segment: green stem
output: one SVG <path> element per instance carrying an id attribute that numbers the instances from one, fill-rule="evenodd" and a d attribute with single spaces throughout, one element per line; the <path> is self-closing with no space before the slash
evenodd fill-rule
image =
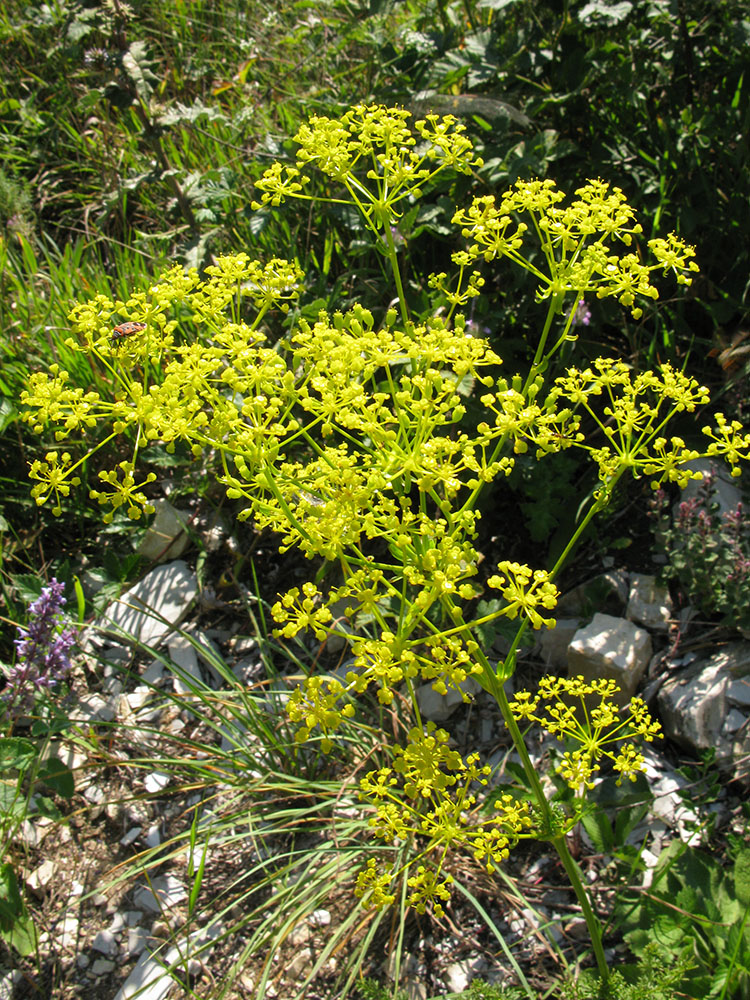
<path id="1" fill-rule="evenodd" d="M 601 924 L 593 910 L 579 869 L 569 850 L 565 837 L 550 835 L 556 822 L 536 770 L 531 760 L 522 734 L 512 712 L 502 683 L 484 654 L 478 649 L 476 656 L 484 671 L 483 681 L 488 682 L 487 688 L 494 696 L 500 709 L 537 804 L 543 829 L 548 832 L 548 838 L 557 852 L 578 900 L 587 926 L 600 977 L 604 984 L 608 981 L 609 972 L 603 948 Z"/>
<path id="2" fill-rule="evenodd" d="M 542 828 L 557 852 L 579 902 L 588 930 L 600 977 L 604 984 L 608 981 L 609 972 L 603 948 L 601 924 L 593 910 L 579 868 L 570 852 L 564 835 L 554 835 L 555 819 L 538 775 L 529 755 L 523 736 L 511 709 L 504 687 L 504 681 L 512 672 L 508 667 L 514 663 L 517 648 L 529 622 L 525 621 L 518 630 L 501 671 L 496 671 L 480 648 L 474 653 L 483 670 L 481 685 L 495 697 L 537 804 Z M 556 575 L 593 518 L 602 509 L 620 474 L 602 486 L 602 494 L 592 505 L 574 533 L 550 573 L 550 579 Z"/>
<path id="3" fill-rule="evenodd" d="M 398 260 L 398 256 L 392 234 L 390 225 L 386 223 L 384 226 L 384 233 L 388 256 L 397 290 L 402 321 L 405 325 L 409 323 L 409 317 L 400 271 Z"/>

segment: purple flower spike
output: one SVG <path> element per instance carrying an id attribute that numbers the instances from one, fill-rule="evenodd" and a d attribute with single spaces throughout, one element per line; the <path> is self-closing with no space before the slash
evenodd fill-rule
<path id="1" fill-rule="evenodd" d="M 591 318 L 591 313 L 585 300 L 581 298 L 578 302 L 575 308 L 572 323 L 573 326 L 589 326 Z"/>
<path id="2" fill-rule="evenodd" d="M 48 587 L 43 588 L 41 596 L 29 606 L 29 621 L 26 627 L 18 626 L 18 637 L 15 641 L 17 657 L 16 663 L 6 676 L 6 686 L 0 697 L 17 712 L 29 709 L 33 704 L 36 694 L 43 690 L 51 691 L 68 673 L 71 665 L 70 655 L 77 638 L 77 631 L 69 623 L 62 611 L 66 603 L 63 584 L 53 578 Z"/>

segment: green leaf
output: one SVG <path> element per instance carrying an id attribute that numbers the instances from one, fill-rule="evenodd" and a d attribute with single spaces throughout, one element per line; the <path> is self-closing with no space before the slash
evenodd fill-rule
<path id="1" fill-rule="evenodd" d="M 27 604 L 35 600 L 40 596 L 42 588 L 42 584 L 39 578 L 36 574 L 19 574 L 14 577 L 14 586 L 20 599 Z"/>
<path id="2" fill-rule="evenodd" d="M 0 817 L 4 818 L 13 822 L 22 820 L 26 814 L 27 806 L 25 799 L 19 793 L 19 788 L 16 781 L 8 781 L 0 780 Z"/>
<path id="3" fill-rule="evenodd" d="M 0 867 L 0 929 L 7 932 L 23 913 L 23 904 L 18 887 L 17 878 L 13 866 L 9 863 L 2 863 Z"/>
<path id="4" fill-rule="evenodd" d="M 584 814 L 581 818 L 581 822 L 586 832 L 590 838 L 597 852 L 604 854 L 612 853 L 614 846 L 614 837 L 611 823 L 602 810 L 597 810 Z"/>
<path id="5" fill-rule="evenodd" d="M 38 772 L 38 780 L 46 785 L 63 798 L 69 799 L 73 796 L 75 789 L 74 776 L 69 767 L 55 757 L 49 757 L 41 766 Z"/>
<path id="6" fill-rule="evenodd" d="M 37 756 L 38 751 L 36 745 L 28 739 L 17 737 L 0 738 L 0 772 L 12 770 L 26 771 Z"/>
<path id="7" fill-rule="evenodd" d="M 0 400 L 0 433 L 6 430 L 7 427 L 17 418 L 18 412 L 17 410 L 10 400 L 4 398 Z"/>
<path id="8" fill-rule="evenodd" d="M 122 66 L 132 81 L 139 96 L 142 100 L 147 101 L 153 91 L 153 84 L 158 83 L 158 78 L 151 69 L 151 61 L 148 56 L 146 43 L 142 41 L 137 41 L 130 44 L 128 51 L 122 56 Z"/>
<path id="9" fill-rule="evenodd" d="M 613 26 L 628 17 L 634 5 L 628 0 L 592 0 L 579 11 L 578 18 L 582 23 L 591 27 L 601 25 Z"/>
<path id="10" fill-rule="evenodd" d="M 61 822 L 63 818 L 63 814 L 54 801 L 48 796 L 40 794 L 35 794 L 35 805 L 36 813 L 39 815 L 57 822 Z"/>
<path id="11" fill-rule="evenodd" d="M 734 882 L 735 892 L 737 899 L 742 905 L 746 907 L 750 906 L 750 848 L 744 848 L 738 855 L 735 861 L 734 868 Z"/>
<path id="12" fill-rule="evenodd" d="M 9 945 L 24 957 L 36 953 L 38 945 L 38 936 L 36 928 L 31 917 L 27 915 L 17 920 L 9 930 L 0 929 L 0 933 Z"/>

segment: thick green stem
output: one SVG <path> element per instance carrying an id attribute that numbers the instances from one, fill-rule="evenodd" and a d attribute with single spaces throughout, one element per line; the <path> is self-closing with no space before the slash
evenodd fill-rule
<path id="1" fill-rule="evenodd" d="M 588 929 L 592 947 L 602 983 L 608 980 L 609 972 L 603 948 L 601 925 L 593 910 L 577 864 L 571 855 L 564 835 L 554 836 L 550 835 L 549 839 L 556 850 L 578 899 Z M 537 802 L 543 827 L 551 834 L 554 829 L 555 819 L 535 768 L 530 758 L 521 732 L 511 710 L 503 686 L 497 681 L 497 687 L 493 692 L 502 713 L 515 747 L 521 759 L 523 768 Z M 494 672 L 488 662 L 487 666 L 494 677 Z"/>
<path id="2" fill-rule="evenodd" d="M 409 316 L 400 271 L 397 252 L 390 225 L 386 224 L 384 227 L 384 236 L 386 244 L 388 256 L 397 291 L 402 322 L 405 324 L 409 324 Z"/>
<path id="3" fill-rule="evenodd" d="M 513 670 L 505 669 L 515 661 L 516 651 L 527 626 L 526 621 L 517 632 L 503 667 L 500 671 L 496 671 L 480 648 L 474 654 L 484 671 L 480 681 L 485 689 L 495 697 L 515 748 L 520 757 L 523 768 L 537 805 L 542 829 L 556 850 L 578 899 L 588 929 L 592 947 L 602 983 L 608 980 L 609 972 L 603 948 L 601 925 L 592 907 L 577 864 L 570 853 L 564 834 L 555 834 L 556 821 L 536 770 L 528 752 L 523 736 L 510 707 L 503 683 Z M 617 478 L 602 488 L 602 495 L 592 505 L 573 535 L 550 573 L 550 579 L 557 573 L 593 518 L 604 505 Z"/>
<path id="4" fill-rule="evenodd" d="M 601 925 L 593 910 L 578 867 L 570 852 L 564 835 L 554 836 L 555 819 L 538 775 L 529 755 L 523 736 L 511 710 L 502 682 L 484 654 L 479 649 L 475 655 L 485 671 L 482 678 L 483 685 L 495 698 L 500 709 L 530 786 L 537 805 L 542 827 L 558 854 L 578 899 L 589 933 L 593 950 L 602 982 L 607 982 L 609 973 L 603 948 Z"/>

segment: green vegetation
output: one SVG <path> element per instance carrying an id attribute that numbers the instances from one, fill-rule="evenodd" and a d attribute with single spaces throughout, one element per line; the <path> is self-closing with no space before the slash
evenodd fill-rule
<path id="1" fill-rule="evenodd" d="M 629 535 L 646 536 L 647 480 L 672 490 L 692 478 L 684 464 L 702 455 L 726 460 L 735 474 L 750 453 L 743 425 L 750 213 L 750 101 L 745 71 L 750 22 L 738 2 L 459 0 L 279 5 L 235 0 L 29 4 L 11 0 L 0 13 L 0 477 L 0 584 L 4 597 L 0 929 L 6 947 L 55 995 L 66 974 L 39 950 L 43 920 L 23 878 L 41 855 L 19 831 L 42 820 L 61 828 L 86 809 L 65 754 L 74 748 L 103 782 L 161 772 L 179 809 L 161 844 L 115 858 L 96 887 L 118 892 L 177 864 L 189 883 L 184 911 L 157 952 L 186 997 L 267 996 L 301 926 L 323 906 L 333 914 L 294 985 L 295 997 L 401 997 L 414 942 L 472 914 L 514 982 L 506 990 L 475 979 L 463 998 L 748 996 L 747 843 L 717 844 L 716 857 L 665 847 L 649 891 L 620 895 L 611 920 L 582 877 L 580 831 L 613 862 L 606 875 L 616 887 L 643 871 L 639 851 L 627 842 L 651 807 L 640 743 L 660 734 L 640 699 L 621 709 L 614 686 L 557 678 L 506 694 L 524 639 L 553 620 L 560 589 L 579 580 L 578 563 L 624 547 L 618 510 L 639 509 Z M 109 600 L 152 567 L 136 551 L 159 499 L 188 509 L 191 552 L 205 608 L 222 608 L 255 645 L 258 671 L 249 685 L 236 677 L 230 647 L 209 652 L 190 627 L 181 638 L 210 663 L 210 684 L 130 635 L 118 683 L 131 692 L 153 659 L 181 680 L 181 692 L 149 680 L 150 719 L 82 720 L 76 701 L 113 674 L 90 643 L 76 670 L 60 670 L 63 620 L 39 627 L 50 588 L 96 633 Z M 509 854 L 541 846 L 556 856 L 589 935 L 571 946 L 545 925 L 550 967 L 531 970 L 497 911 L 497 899 L 529 901 L 504 867 Z M 697 548 L 661 530 L 673 577 L 727 626 L 745 624 L 746 531 L 741 511 Z M 491 697 L 517 761 L 488 795 L 493 770 L 453 733 L 423 722 L 416 687 L 463 690 L 472 679 Z M 532 723 L 563 742 L 546 784 L 528 750 Z M 232 953 L 207 985 L 195 981 L 194 958 L 210 967 L 216 938 Z M 611 966 L 604 947 L 624 941 L 635 964 Z M 607 800 L 591 784 L 603 764 L 614 769 Z M 227 541 L 219 556 L 208 537 L 218 524 Z M 168 730 L 157 720 L 179 715 L 184 729 Z"/>

